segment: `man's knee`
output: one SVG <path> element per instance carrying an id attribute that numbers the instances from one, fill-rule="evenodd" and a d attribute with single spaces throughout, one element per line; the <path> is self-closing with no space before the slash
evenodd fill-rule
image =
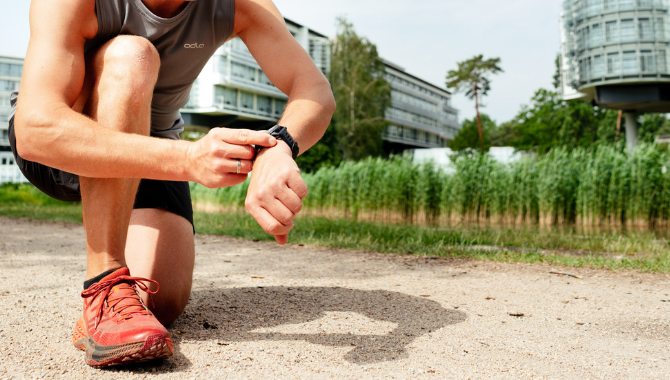
<path id="1" fill-rule="evenodd" d="M 156 300 L 152 309 L 152 311 L 156 317 L 164 326 L 168 326 L 174 322 L 183 312 L 188 302 L 190 295 L 190 287 L 181 292 L 172 294 L 167 297 L 164 297 Z"/>
<path id="2" fill-rule="evenodd" d="M 107 75 L 117 84 L 124 84 L 128 90 L 133 91 L 152 90 L 157 78 L 160 65 L 160 56 L 156 49 L 151 42 L 144 38 L 135 36 L 118 36 L 103 45 L 95 54 L 94 63 L 98 76 Z"/>

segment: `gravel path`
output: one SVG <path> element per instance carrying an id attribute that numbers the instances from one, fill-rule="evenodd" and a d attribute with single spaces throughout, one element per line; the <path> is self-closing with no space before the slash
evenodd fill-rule
<path id="1" fill-rule="evenodd" d="M 561 269 L 584 277 L 580 279 L 548 273 L 551 267 L 395 256 L 294 245 L 282 246 L 215 236 L 197 236 L 194 290 L 186 312 L 170 329 L 177 351 L 173 358 L 152 364 L 97 370 L 84 365 L 82 354 L 71 347 L 71 330 L 81 310 L 79 294 L 84 274 L 85 244 L 83 227 L 75 225 L 0 218 L 0 378 L 133 379 L 137 378 L 212 379 L 431 379 L 548 378 L 670 379 L 670 276 L 575 269 Z"/>

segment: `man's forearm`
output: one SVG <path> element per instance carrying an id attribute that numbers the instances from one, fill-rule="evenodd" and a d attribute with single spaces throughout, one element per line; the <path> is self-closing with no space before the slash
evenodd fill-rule
<path id="1" fill-rule="evenodd" d="M 15 120 L 18 153 L 22 158 L 86 177 L 99 178 L 141 178 L 171 180 L 191 180 L 185 158 L 189 142 L 155 138 L 122 132 L 106 128 L 64 105 L 48 116 L 26 117 L 19 111 Z"/>

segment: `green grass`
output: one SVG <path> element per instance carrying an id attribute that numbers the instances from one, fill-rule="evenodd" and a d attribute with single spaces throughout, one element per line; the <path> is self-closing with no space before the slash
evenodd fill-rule
<path id="1" fill-rule="evenodd" d="M 32 185 L 22 184 L 5 184 L 0 187 L 0 215 L 17 218 L 25 218 L 63 222 L 76 223 L 82 223 L 82 216 L 81 205 L 78 203 L 68 203 L 55 200 L 45 195 Z"/>
<path id="2" fill-rule="evenodd" d="M 567 228 L 554 228 L 550 229 L 535 227 L 496 228 L 463 225 L 451 228 L 433 228 L 416 225 L 366 222 L 341 219 L 332 220 L 323 217 L 303 216 L 298 219 L 290 235 L 290 243 L 296 243 L 388 253 L 510 262 L 535 263 L 580 267 L 602 268 L 614 270 L 627 269 L 666 273 L 670 272 L 670 245 L 650 231 L 579 231 Z M 29 185 L 0 185 L 0 214 L 5 216 L 77 223 L 81 223 L 81 205 L 65 203 L 51 200 Z M 211 213 L 195 212 L 195 221 L 197 233 L 223 235 L 263 241 L 272 241 L 273 237 L 266 234 L 247 213 Z"/>

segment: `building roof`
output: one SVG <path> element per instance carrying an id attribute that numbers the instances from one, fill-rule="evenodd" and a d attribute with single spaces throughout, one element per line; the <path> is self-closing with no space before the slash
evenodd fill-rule
<path id="1" fill-rule="evenodd" d="M 287 18 L 284 18 L 285 22 L 288 24 L 290 24 L 296 27 L 301 27 L 299 28 L 306 27 L 306 26 L 300 24 L 294 21 Z M 307 27 L 311 33 L 319 37 L 326 38 L 328 39 L 329 37 L 317 32 L 312 29 Z"/>
<path id="2" fill-rule="evenodd" d="M 453 93 L 445 88 L 440 87 L 425 80 L 407 72 L 404 68 L 385 59 L 380 57 L 380 59 L 386 66 L 394 69 L 409 77 L 422 83 L 434 89 L 439 91 L 444 92 L 450 95 Z"/>

